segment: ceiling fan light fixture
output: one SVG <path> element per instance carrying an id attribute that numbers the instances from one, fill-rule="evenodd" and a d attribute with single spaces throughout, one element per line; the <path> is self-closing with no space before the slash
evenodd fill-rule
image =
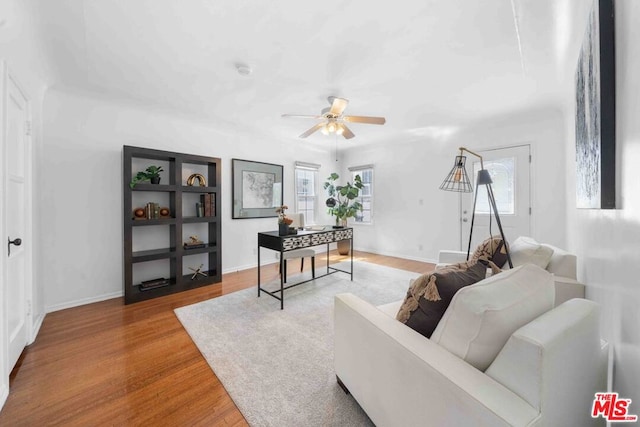
<path id="1" fill-rule="evenodd" d="M 336 134 L 338 135 L 342 135 L 344 131 L 344 127 L 340 124 L 337 125 Z"/>
<path id="2" fill-rule="evenodd" d="M 327 125 L 324 126 L 320 129 L 323 134 L 325 135 L 329 135 L 329 130 L 327 129 Z"/>
<path id="3" fill-rule="evenodd" d="M 336 124 L 332 121 L 327 124 L 327 129 L 329 133 L 332 133 L 336 131 Z"/>

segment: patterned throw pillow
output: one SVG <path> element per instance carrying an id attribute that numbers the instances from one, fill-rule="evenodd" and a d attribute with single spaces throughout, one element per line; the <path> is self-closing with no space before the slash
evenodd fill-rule
<path id="1" fill-rule="evenodd" d="M 484 261 L 470 261 L 431 272 L 423 275 L 411 282 L 404 301 L 397 315 L 396 319 L 428 338 L 430 337 L 442 317 L 455 293 L 460 289 L 484 279 L 487 267 Z"/>
<path id="2" fill-rule="evenodd" d="M 475 250 L 470 259 L 470 261 L 481 259 L 493 262 L 500 269 L 507 261 L 507 256 L 504 242 L 500 236 L 492 236 L 481 243 Z"/>

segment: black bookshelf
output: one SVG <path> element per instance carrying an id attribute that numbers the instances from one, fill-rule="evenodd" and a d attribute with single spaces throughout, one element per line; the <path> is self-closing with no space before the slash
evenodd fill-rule
<path id="1" fill-rule="evenodd" d="M 123 146 L 123 216 L 124 238 L 123 244 L 125 305 L 220 282 L 222 277 L 221 256 L 221 160 L 217 158 L 193 155 L 129 146 Z M 138 203 L 145 198 L 150 200 L 160 198 L 167 201 L 169 216 L 135 219 L 134 209 L 145 208 Z M 170 180 L 156 185 L 145 182 L 136 184 L 132 190 L 129 184 L 136 173 L 151 165 L 160 165 L 164 168 L 163 180 Z M 191 223 L 206 228 L 206 235 L 199 235 L 205 246 L 186 250 L 182 245 L 190 239 L 183 226 L 192 227 Z M 138 231 L 147 232 L 146 237 L 156 237 L 169 243 L 157 247 L 134 251 Z M 210 194 L 216 210 L 208 216 L 199 217 L 193 202 L 206 194 Z M 192 269 L 189 275 L 189 267 L 198 269 L 199 265 L 190 266 L 187 256 L 204 254 L 208 264 L 204 264 L 201 271 L 207 275 L 198 274 L 194 279 Z M 194 170 L 206 179 L 206 186 L 187 185 L 187 173 Z M 134 283 L 136 267 L 145 271 L 137 276 L 149 275 L 155 266 L 144 268 L 144 263 L 161 262 L 157 277 L 138 277 Z M 151 282 L 157 278 L 164 278 L 167 282 L 159 282 L 158 286 L 145 288 L 141 282 Z"/>

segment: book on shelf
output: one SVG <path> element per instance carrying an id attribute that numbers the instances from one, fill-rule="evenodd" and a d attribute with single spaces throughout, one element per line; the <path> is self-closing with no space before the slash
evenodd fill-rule
<path id="1" fill-rule="evenodd" d="M 157 278 L 159 279 L 155 279 L 144 281 L 143 281 L 138 285 L 141 290 L 147 290 L 156 288 L 166 286 L 170 284 L 169 279 L 161 278 Z"/>
<path id="2" fill-rule="evenodd" d="M 216 217 L 215 210 L 215 193 L 206 193 L 200 195 L 200 202 L 203 206 L 204 210 L 204 217 Z"/>
<path id="3" fill-rule="evenodd" d="M 184 243 L 184 249 L 191 249 L 202 248 L 206 247 L 206 244 L 204 243 L 200 243 L 192 244 Z"/>
<path id="4" fill-rule="evenodd" d="M 146 215 L 146 219 L 159 219 L 160 215 L 159 213 L 160 209 L 159 203 L 156 203 L 150 202 L 146 204 L 145 211 Z"/>

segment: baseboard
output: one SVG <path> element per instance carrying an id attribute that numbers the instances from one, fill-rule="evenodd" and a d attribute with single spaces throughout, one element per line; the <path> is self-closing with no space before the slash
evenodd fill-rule
<path id="1" fill-rule="evenodd" d="M 0 410 L 1 410 L 6 402 L 7 399 L 9 394 L 9 390 L 8 383 L 3 383 L 0 389 Z M 8 376 L 5 380 L 8 382 Z"/>
<path id="2" fill-rule="evenodd" d="M 113 292 L 114 293 L 105 294 L 97 296 L 63 303 L 45 307 L 45 312 L 49 313 L 65 309 L 103 301 L 110 299 L 121 297 L 124 295 L 123 291 Z"/>
<path id="3" fill-rule="evenodd" d="M 355 250 L 365 252 L 372 253 L 378 255 L 388 256 L 398 258 L 421 262 L 436 264 L 439 262 L 434 259 L 424 258 L 403 254 L 394 252 L 380 251 L 368 248 L 357 248 L 356 246 Z"/>
<path id="4" fill-rule="evenodd" d="M 225 269 L 223 269 L 222 274 L 236 273 L 237 272 L 255 268 L 257 267 L 257 263 L 252 263 Z M 268 262 L 263 262 L 261 263 L 261 267 L 269 266 L 270 265 L 276 264 L 280 261 L 276 259 L 273 260 Z"/>
<path id="5" fill-rule="evenodd" d="M 436 264 L 439 262 L 434 259 L 422 258 L 409 255 L 391 252 L 379 251 L 371 249 L 363 248 L 355 248 L 356 251 L 368 252 L 373 254 L 393 257 L 428 263 Z M 255 263 L 247 264 L 230 268 L 225 270 L 223 270 L 223 274 L 233 273 L 257 267 L 257 262 Z M 275 260 L 271 260 L 265 263 L 264 260 L 261 264 L 261 267 L 276 264 L 279 262 L 276 258 Z M 324 250 L 316 250 L 316 254 L 322 255 L 327 252 Z"/>
<path id="6" fill-rule="evenodd" d="M 33 325 L 32 323 L 31 334 L 30 339 L 27 345 L 31 345 L 35 340 L 38 334 L 43 322 L 45 317 L 45 313 L 41 313 L 43 314 L 37 316 L 34 320 Z"/>

